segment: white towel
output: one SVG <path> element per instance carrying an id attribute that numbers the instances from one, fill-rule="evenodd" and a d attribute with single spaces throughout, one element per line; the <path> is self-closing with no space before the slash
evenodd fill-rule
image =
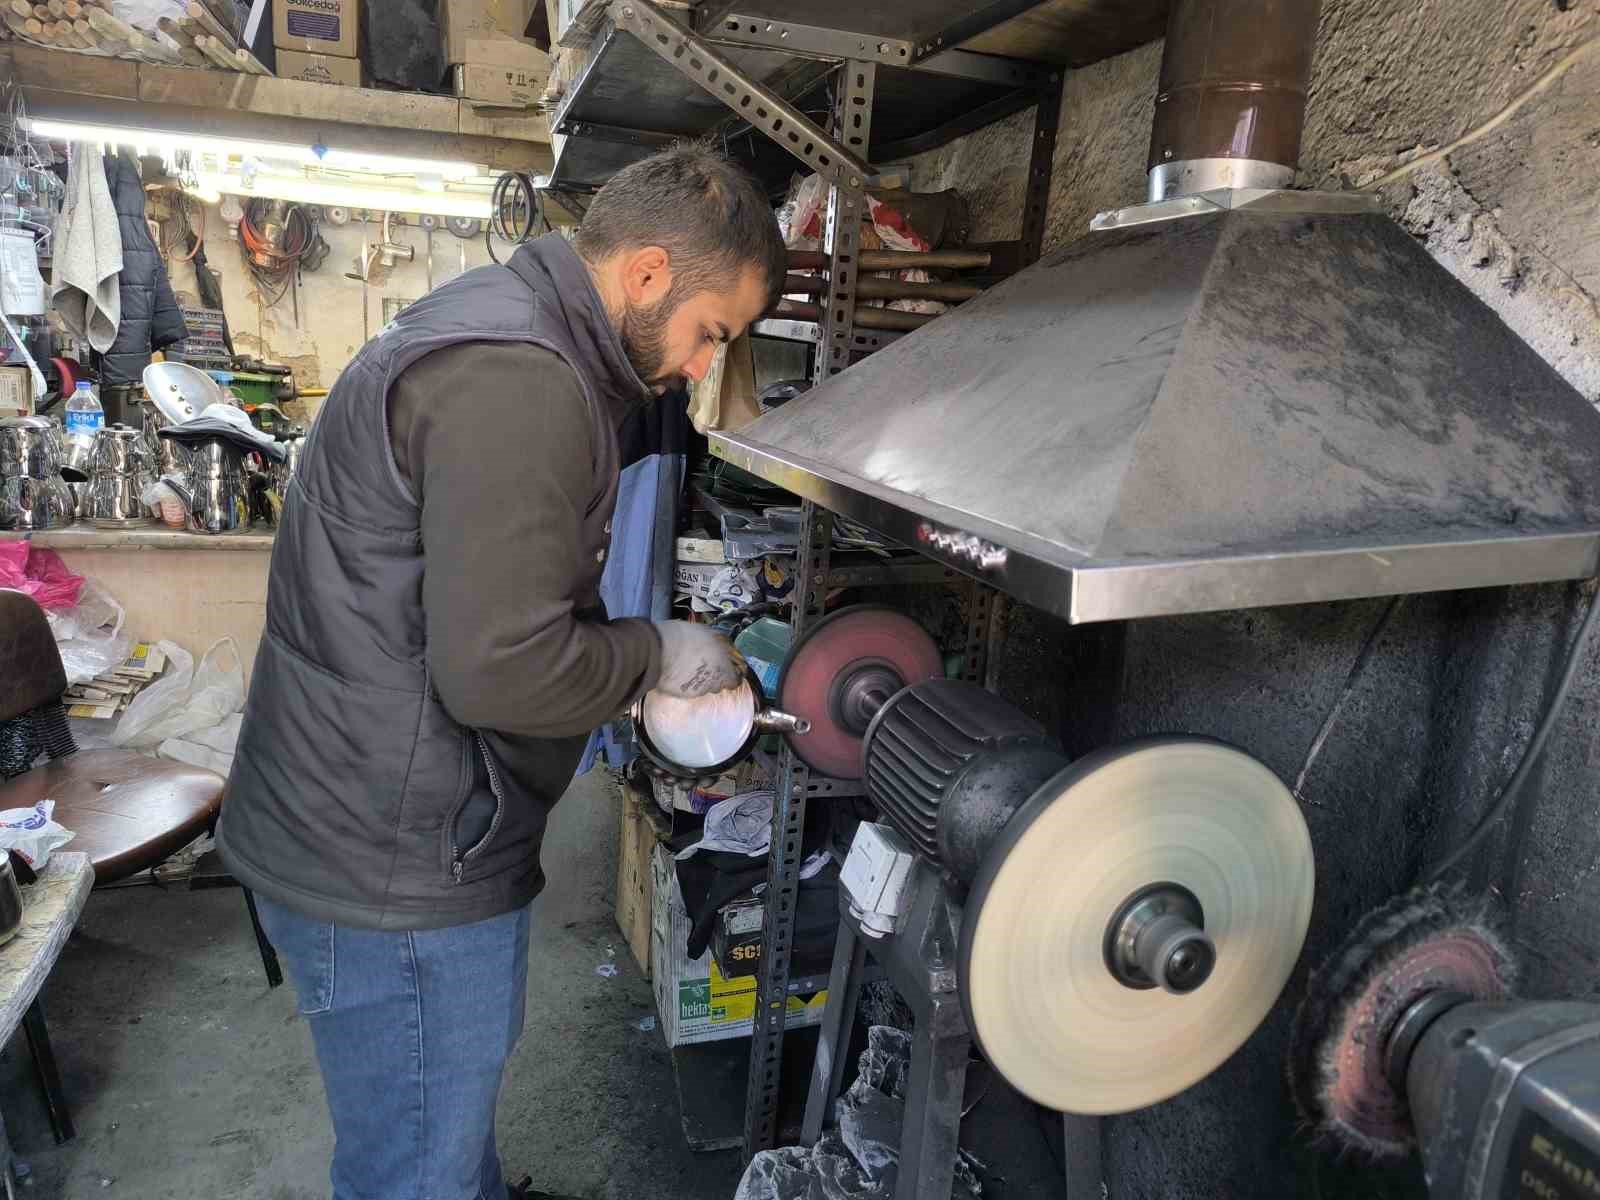
<path id="1" fill-rule="evenodd" d="M 100 152 L 89 146 L 73 146 L 63 209 L 57 217 L 53 240 L 52 303 L 71 332 L 86 338 L 94 349 L 103 353 L 113 344 L 120 321 L 121 301 L 118 278 L 123 266 L 121 235 Z"/>

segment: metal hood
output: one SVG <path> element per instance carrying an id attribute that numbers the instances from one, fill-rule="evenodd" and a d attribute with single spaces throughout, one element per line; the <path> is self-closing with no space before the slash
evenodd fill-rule
<path id="1" fill-rule="evenodd" d="M 712 438 L 715 454 L 1074 622 L 1584 577 L 1596 573 L 1600 531 L 1600 413 L 1394 223 L 1355 196 L 1243 190 L 1185 197 L 1108 216 L 1096 231 L 737 432 Z"/>

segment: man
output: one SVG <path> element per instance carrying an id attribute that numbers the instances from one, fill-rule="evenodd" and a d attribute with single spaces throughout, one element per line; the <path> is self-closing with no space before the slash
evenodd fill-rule
<path id="1" fill-rule="evenodd" d="M 507 1192 L 494 1140 L 494 1112 L 504 1064 L 522 1028 L 530 904 L 544 883 L 537 855 L 548 814 L 569 783 L 589 732 L 651 688 L 690 698 L 737 684 L 729 646 L 699 625 L 608 620 L 597 602 L 618 483 L 616 427 L 653 392 L 705 374 L 718 345 L 741 333 L 778 292 L 786 266 L 774 215 L 753 181 L 708 150 L 684 146 L 628 167 L 595 196 L 573 246 L 553 233 L 519 248 L 506 265 L 474 269 L 422 298 L 366 345 L 338 379 L 315 423 L 277 533 L 263 636 L 219 836 L 228 868 L 257 895 L 263 926 L 285 961 L 313 1033 L 337 1140 L 331 1174 L 335 1200 L 500 1200 Z"/>

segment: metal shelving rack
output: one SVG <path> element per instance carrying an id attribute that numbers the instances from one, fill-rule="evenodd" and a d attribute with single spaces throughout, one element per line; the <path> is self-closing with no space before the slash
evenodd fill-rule
<path id="1" fill-rule="evenodd" d="M 1038 257 L 1043 236 L 1062 80 L 1059 69 L 950 48 L 1031 8 L 1038 0 L 1006 0 L 976 7 L 958 0 L 837 0 L 807 5 L 808 21 L 838 16 L 844 28 L 788 21 L 778 0 L 706 0 L 691 31 L 645 0 L 616 0 L 588 67 L 575 82 L 551 126 L 566 138 L 552 185 L 581 192 L 676 137 L 721 132 L 725 140 L 751 129 L 830 182 L 824 236 L 829 262 L 826 300 L 819 323 L 763 320 L 754 332 L 815 343 L 814 380 L 820 384 L 897 336 L 854 329 L 856 265 L 866 188 L 879 181 L 871 168 L 881 80 L 898 80 L 897 141 L 875 147 L 879 162 L 929 149 L 1030 105 L 1037 107 L 1018 262 L 1025 265 Z M 776 756 L 763 756 L 776 793 L 744 1128 L 746 1158 L 777 1143 L 787 997 L 826 987 L 826 977 L 793 978 L 791 968 L 807 800 L 864 795 L 862 785 L 813 774 L 785 745 Z M 970 589 L 963 675 L 983 683 L 1000 603 L 997 593 L 930 560 L 835 567 L 831 561 L 834 514 L 811 501 L 803 502 L 792 632 L 795 642 L 821 617 L 830 588 L 888 583 L 962 584 Z M 835 74 L 828 128 L 817 125 L 795 102 Z M 923 106 L 935 110 L 926 122 L 917 120 Z M 909 90 L 903 77 L 917 72 Z"/>

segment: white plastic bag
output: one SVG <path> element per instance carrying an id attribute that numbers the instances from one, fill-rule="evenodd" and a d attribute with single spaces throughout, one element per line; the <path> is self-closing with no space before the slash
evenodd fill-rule
<path id="1" fill-rule="evenodd" d="M 191 732 L 181 738 L 170 738 L 162 742 L 157 751 L 159 756 L 214 771 L 224 776 L 230 775 L 236 745 L 242 726 L 242 714 L 235 713 L 213 728 Z"/>
<path id="2" fill-rule="evenodd" d="M 125 611 L 97 579 L 87 577 L 76 607 L 63 611 L 46 611 L 69 684 L 86 682 L 109 671 L 126 660 L 132 648 L 132 638 L 123 632 Z"/>
<path id="3" fill-rule="evenodd" d="M 54 800 L 42 799 L 30 808 L 19 808 L 0 811 L 0 854 L 13 849 L 36 871 L 44 868 L 52 851 L 71 841 L 75 834 L 53 821 Z"/>
<path id="4" fill-rule="evenodd" d="M 210 646 L 196 668 L 190 655 L 174 643 L 163 641 L 158 645 L 168 658 L 168 672 L 159 680 L 136 697 L 122 716 L 112 737 L 113 744 L 120 747 L 153 748 L 165 741 L 215 726 L 243 706 L 244 682 L 241 659 L 232 638 L 224 638 Z"/>

